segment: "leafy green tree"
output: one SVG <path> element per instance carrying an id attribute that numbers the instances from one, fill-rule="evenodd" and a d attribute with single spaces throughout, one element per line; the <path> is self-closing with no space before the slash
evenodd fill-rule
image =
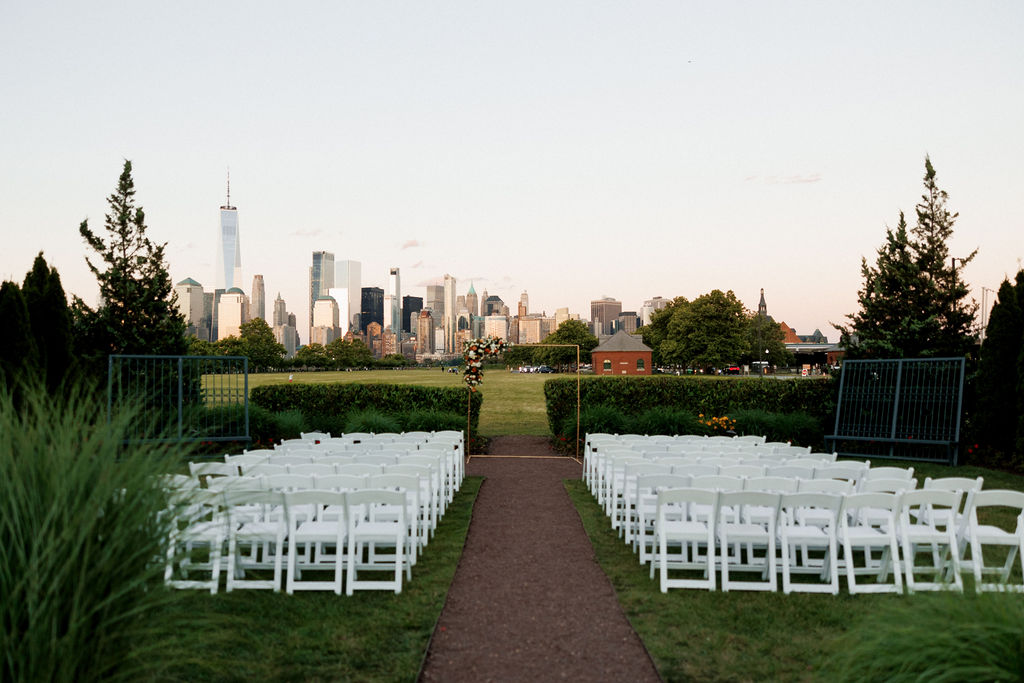
<path id="1" fill-rule="evenodd" d="M 946 209 L 947 193 L 936 186 L 934 167 L 926 156 L 925 193 L 916 207 L 917 223 L 909 231 L 902 211 L 895 229 L 887 229 L 885 243 L 878 249 L 876 262 L 872 266 L 863 258 L 861 270 L 864 282 L 858 293 L 859 311 L 848 316 L 849 326 L 836 325 L 841 333 L 841 343 L 847 350 L 849 358 L 920 357 L 965 355 L 975 344 L 971 328 L 976 310 L 975 302 L 967 300 L 969 289 L 949 256 L 948 245 L 957 215 Z M 959 260 L 961 266 L 971 262 L 977 251 Z"/>
<path id="2" fill-rule="evenodd" d="M 298 367 L 328 368 L 331 364 L 331 359 L 323 344 L 316 343 L 310 343 L 298 349 L 294 358 L 294 365 Z"/>
<path id="3" fill-rule="evenodd" d="M 675 309 L 667 327 L 668 338 L 661 344 L 664 361 L 690 367 L 712 369 L 737 363 L 744 352 L 748 350 L 748 318 L 742 303 L 731 290 L 724 293 L 717 289 Z"/>
<path id="4" fill-rule="evenodd" d="M 212 356 L 217 354 L 217 350 L 214 344 L 208 341 L 200 339 L 194 335 L 187 337 L 187 354 L 193 356 Z"/>
<path id="5" fill-rule="evenodd" d="M 26 275 L 22 288 L 32 333 L 38 352 L 39 369 L 49 391 L 56 391 L 67 375 L 73 364 L 71 322 L 71 313 L 57 269 L 48 266 L 41 251 L 35 259 L 32 268 Z"/>
<path id="6" fill-rule="evenodd" d="M 105 217 L 106 240 L 89 228 L 87 219 L 80 224 L 79 233 L 98 258 L 95 262 L 86 256 L 87 264 L 99 283 L 101 303 L 95 311 L 75 296 L 73 307 L 76 344 L 80 355 L 96 370 L 102 370 L 109 354 L 147 354 L 180 355 L 186 351 L 185 320 L 177 307 L 164 256 L 165 244 L 154 244 L 146 235 L 145 215 L 143 209 L 135 204 L 131 162 L 126 160 L 116 190 L 107 199 L 110 211 Z"/>
<path id="7" fill-rule="evenodd" d="M 5 281 L 0 286 L 0 330 L 3 330 L 4 340 L 0 347 L 0 381 L 9 386 L 21 381 L 28 381 L 38 368 L 38 354 L 31 328 L 27 306 L 21 290 L 15 282 Z"/>
<path id="8" fill-rule="evenodd" d="M 396 353 L 385 355 L 374 364 L 378 367 L 386 368 L 403 367 L 408 364 L 407 360 L 402 354 Z"/>
<path id="9" fill-rule="evenodd" d="M 282 364 L 286 350 L 284 346 L 276 341 L 273 331 L 263 318 L 258 317 L 240 325 L 240 336 L 242 344 L 242 354 L 248 357 L 251 365 L 258 369 L 265 369 L 278 367 Z"/>
<path id="10" fill-rule="evenodd" d="M 591 363 L 591 352 L 599 343 L 597 337 L 592 334 L 586 324 L 581 321 L 569 319 L 562 322 L 555 331 L 547 336 L 542 343 L 547 344 L 571 344 L 579 346 L 579 363 Z M 566 347 L 564 348 L 553 348 L 539 349 L 538 357 L 549 365 L 567 367 L 576 365 L 576 349 Z"/>
<path id="11" fill-rule="evenodd" d="M 667 365 L 669 362 L 665 360 L 666 354 L 671 356 L 675 348 L 675 342 L 669 338 L 669 323 L 677 312 L 689 305 L 689 301 L 684 297 L 680 296 L 674 298 L 667 306 L 654 313 L 649 324 L 640 328 L 639 332 L 641 333 L 644 343 L 652 349 L 652 361 L 655 366 Z"/>
<path id="12" fill-rule="evenodd" d="M 978 440 L 1006 456 L 1018 449 L 1017 441 L 1024 433 L 1020 428 L 1019 421 L 1024 409 L 1024 310 L 1024 270 L 1017 273 L 1015 286 L 1005 279 L 1001 285 L 990 313 L 984 342 L 981 347 L 977 381 L 977 407 L 973 421 Z"/>
<path id="13" fill-rule="evenodd" d="M 529 346 L 519 345 L 512 345 L 506 349 L 502 355 L 502 360 L 504 364 L 513 367 L 528 365 L 532 366 L 538 363 L 535 359 L 536 355 L 541 350 Z"/>
<path id="14" fill-rule="evenodd" d="M 242 356 L 246 355 L 243 340 L 239 337 L 234 335 L 230 335 L 220 339 L 213 343 L 213 347 L 216 355 L 227 356 Z"/>
<path id="15" fill-rule="evenodd" d="M 348 341 L 340 336 L 325 347 L 326 352 L 335 366 L 340 368 L 365 367 L 372 365 L 374 361 L 372 352 L 359 338 Z"/>
<path id="16" fill-rule="evenodd" d="M 791 364 L 793 360 L 793 355 L 785 346 L 785 334 L 780 324 L 776 322 L 771 318 L 754 313 L 749 318 L 747 328 L 747 349 L 739 361 L 747 364 L 756 361 L 765 361 L 774 366 L 785 366 Z"/>

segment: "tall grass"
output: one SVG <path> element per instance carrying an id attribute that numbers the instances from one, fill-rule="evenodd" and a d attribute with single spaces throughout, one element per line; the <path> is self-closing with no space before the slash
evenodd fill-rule
<path id="1" fill-rule="evenodd" d="M 16 405 L 9 390 L 0 387 L 0 617 L 2 628 L 0 680 L 78 681 L 138 679 L 149 671 L 152 640 L 148 638 L 150 614 L 175 596 L 163 587 L 159 558 L 166 533 L 165 498 L 154 474 L 169 470 L 176 455 L 173 448 L 147 444 L 122 451 L 120 443 L 131 416 L 122 415 L 107 423 L 105 406 L 82 388 L 69 388 L 59 396 L 49 395 L 41 388 L 26 387 Z"/>

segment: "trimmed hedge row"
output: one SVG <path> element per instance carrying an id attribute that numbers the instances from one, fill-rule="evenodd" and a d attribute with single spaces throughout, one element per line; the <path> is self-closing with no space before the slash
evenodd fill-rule
<path id="1" fill-rule="evenodd" d="M 470 393 L 461 388 L 443 388 L 390 384 L 298 384 L 258 386 L 250 390 L 250 402 L 273 413 L 295 410 L 300 411 L 310 426 L 326 423 L 344 423 L 347 416 L 356 412 L 373 410 L 386 415 L 401 417 L 413 412 L 421 413 L 425 411 L 449 413 L 465 416 L 467 411 L 467 393 L 469 398 L 472 431 L 477 434 L 482 397 L 480 393 Z"/>
<path id="2" fill-rule="evenodd" d="M 590 377 L 580 381 L 580 410 L 600 406 L 612 407 L 627 416 L 638 416 L 649 408 L 662 407 L 711 416 L 720 416 L 736 410 L 758 410 L 773 413 L 805 413 L 827 425 L 833 419 L 838 382 L 830 379 L 782 380 L 756 378 L 744 379 L 719 379 L 696 377 L 661 376 L 657 377 Z M 567 418 L 575 420 L 576 400 L 576 379 L 559 379 L 546 380 L 544 387 L 548 420 L 552 433 L 557 434 Z"/>

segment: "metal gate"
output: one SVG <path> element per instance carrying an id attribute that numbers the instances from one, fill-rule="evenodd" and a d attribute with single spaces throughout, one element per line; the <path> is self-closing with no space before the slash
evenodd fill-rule
<path id="1" fill-rule="evenodd" d="M 243 356 L 190 356 L 110 355 L 108 362 L 108 420 L 114 411 L 129 410 L 134 415 L 124 442 L 161 441 L 246 441 L 250 440 L 248 394 L 248 358 Z"/>
<path id="2" fill-rule="evenodd" d="M 965 358 L 870 360 L 844 361 L 840 384 L 834 434 L 825 437 L 826 444 L 841 455 L 930 461 L 956 465 L 958 461 L 965 367 Z"/>

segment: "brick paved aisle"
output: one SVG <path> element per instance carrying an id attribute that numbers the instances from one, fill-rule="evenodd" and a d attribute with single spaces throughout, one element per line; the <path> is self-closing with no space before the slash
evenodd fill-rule
<path id="1" fill-rule="evenodd" d="M 647 653 L 620 608 L 611 585 L 597 563 L 578 516 L 562 485 L 562 479 L 580 477 L 580 465 L 569 459 L 475 458 L 468 463 L 467 474 L 487 477 L 476 501 L 466 544 L 420 679 L 425 682 L 534 680 L 627 681 L 634 683 L 660 680 Z M 553 455 L 542 437 L 499 437 L 491 444 L 491 454 Z"/>

